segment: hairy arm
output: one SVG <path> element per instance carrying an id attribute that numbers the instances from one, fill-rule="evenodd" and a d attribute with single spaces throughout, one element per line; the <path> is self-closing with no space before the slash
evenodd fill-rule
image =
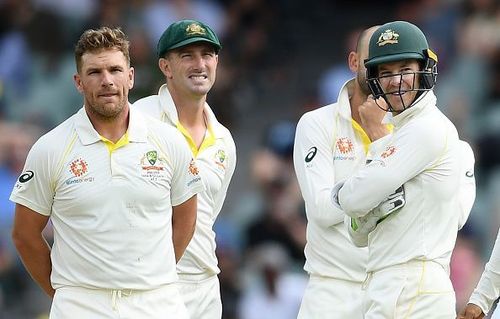
<path id="1" fill-rule="evenodd" d="M 14 223 L 12 233 L 12 239 L 17 250 L 25 267 L 31 276 L 50 297 L 53 297 L 55 292 L 51 285 L 50 278 L 52 267 L 50 256 L 50 248 L 42 233 L 50 217 L 39 214 L 31 209 L 16 203 Z"/>

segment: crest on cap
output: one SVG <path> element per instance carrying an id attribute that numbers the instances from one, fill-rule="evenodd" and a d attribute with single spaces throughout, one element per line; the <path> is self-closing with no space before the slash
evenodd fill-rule
<path id="1" fill-rule="evenodd" d="M 387 44 L 397 44 L 398 42 L 399 34 L 394 31 L 390 29 L 387 29 L 380 35 L 377 42 L 378 46 L 383 46 Z"/>
<path id="2" fill-rule="evenodd" d="M 191 23 L 193 24 L 189 24 L 186 28 L 186 31 L 187 35 L 191 36 L 196 35 L 206 35 L 206 31 L 205 28 L 204 28 L 198 24 L 194 23 Z"/>

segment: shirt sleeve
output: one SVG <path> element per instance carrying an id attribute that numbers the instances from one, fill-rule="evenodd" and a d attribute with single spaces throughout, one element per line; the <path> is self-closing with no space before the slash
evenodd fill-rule
<path id="1" fill-rule="evenodd" d="M 497 236 L 496 240 L 489 262 L 486 264 L 485 269 L 478 284 L 471 297 L 469 302 L 478 305 L 486 315 L 490 309 L 494 302 L 500 295 L 500 231 Z"/>
<path id="2" fill-rule="evenodd" d="M 460 192 L 459 201 L 460 214 L 459 223 L 459 229 L 461 229 L 467 220 L 468 218 L 474 203 L 476 195 L 476 186 L 474 170 L 475 161 L 474 154 L 472 149 L 468 143 L 464 141 L 460 141 L 461 151 L 462 167 L 459 194 Z"/>
<path id="3" fill-rule="evenodd" d="M 218 193 L 215 202 L 215 207 L 214 212 L 220 212 L 224 202 L 230 182 L 234 173 L 236 165 L 236 149 L 233 138 L 232 138 L 230 133 L 228 131 L 227 136 L 224 140 L 226 146 L 227 154 L 227 170 L 225 174 L 221 189 Z"/>
<path id="4" fill-rule="evenodd" d="M 294 145 L 293 158 L 294 166 L 300 189 L 305 202 L 307 215 L 308 219 L 314 220 L 323 225 L 329 226 L 344 222 L 344 213 L 332 203 L 331 198 L 332 188 L 336 181 L 334 170 L 332 148 L 333 146 L 327 130 L 311 117 L 310 113 L 306 113 L 299 121 L 297 125 Z"/>
<path id="5" fill-rule="evenodd" d="M 51 162 L 51 154 L 43 145 L 39 140 L 31 149 L 27 157 L 23 171 L 16 182 L 10 196 L 10 200 L 18 204 L 25 206 L 34 211 L 45 216 L 49 216 L 51 212 L 55 190 L 55 186 L 53 181 L 53 173 L 56 164 Z"/>
<path id="6" fill-rule="evenodd" d="M 446 149 L 447 132 L 441 127 L 431 131 L 426 127 L 431 124 L 420 121 L 416 123 L 408 123 L 406 128 L 393 135 L 388 143 L 383 138 L 370 144 L 369 153 L 374 154 L 371 161 L 346 180 L 338 192 L 337 201 L 346 214 L 352 217 L 360 217 L 365 215 L 383 201 L 398 188 L 424 170 L 438 162 Z"/>
<path id="7" fill-rule="evenodd" d="M 199 169 L 195 161 L 189 148 L 183 139 L 182 135 L 177 130 L 173 130 L 169 137 L 170 147 L 170 154 L 173 154 L 172 158 L 173 172 L 171 184 L 171 202 L 173 206 L 178 206 L 189 199 L 196 194 L 204 190 L 204 187 L 199 173 Z"/>

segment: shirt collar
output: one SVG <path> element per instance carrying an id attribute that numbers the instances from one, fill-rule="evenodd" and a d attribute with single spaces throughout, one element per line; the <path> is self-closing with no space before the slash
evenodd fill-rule
<path id="1" fill-rule="evenodd" d="M 160 88 L 158 93 L 161 109 L 161 113 L 162 121 L 168 121 L 172 124 L 176 126 L 179 122 L 177 110 L 174 103 L 170 93 L 166 84 L 163 84 Z M 221 138 L 223 134 L 222 125 L 218 121 L 215 115 L 208 104 L 209 103 L 205 103 L 204 108 L 204 113 L 206 117 L 207 122 L 214 134 L 216 138 Z"/>
<path id="2" fill-rule="evenodd" d="M 417 115 L 424 112 L 432 107 L 436 107 L 437 100 L 435 95 L 433 91 L 429 90 L 429 91 L 423 93 L 422 98 L 421 96 L 419 101 L 409 108 L 398 114 L 394 116 L 392 113 L 388 112 L 387 116 L 384 118 L 384 122 L 392 123 L 396 127 L 400 127 L 406 123 L 412 118 Z"/>
<path id="3" fill-rule="evenodd" d="M 340 91 L 338 98 L 339 110 L 338 109 L 339 115 L 348 120 L 352 119 L 350 100 L 350 98 L 354 89 L 354 82 L 355 78 L 352 79 L 345 82 Z"/>
<path id="4" fill-rule="evenodd" d="M 83 145 L 89 145 L 101 141 L 101 137 L 100 136 L 93 126 L 84 107 L 82 107 L 76 114 L 75 125 L 76 131 Z M 129 119 L 128 134 L 130 142 L 147 142 L 147 127 L 143 115 L 138 111 L 129 106 Z"/>

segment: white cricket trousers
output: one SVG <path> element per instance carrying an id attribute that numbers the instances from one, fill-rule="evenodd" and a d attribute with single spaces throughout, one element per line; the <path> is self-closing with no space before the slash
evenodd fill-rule
<path id="1" fill-rule="evenodd" d="M 222 306 L 219 280 L 217 275 L 211 274 L 190 275 L 182 274 L 178 274 L 179 279 L 176 284 L 189 313 L 190 319 L 221 319 L 222 315 Z"/>
<path id="2" fill-rule="evenodd" d="M 53 300 L 50 313 L 50 319 L 136 319 L 189 319 L 187 311 L 179 293 L 175 285 L 171 284 L 152 290 L 136 290 L 124 289 L 120 290 L 98 289 L 91 289 L 76 287 L 63 287 L 56 290 Z"/>
<path id="3" fill-rule="evenodd" d="M 348 319 L 363 319 L 362 303 L 363 297 L 362 283 L 314 275 L 310 275 L 309 279 L 301 304 L 297 319 Z"/>
<path id="4" fill-rule="evenodd" d="M 456 319 L 456 314 L 455 310 L 456 304 L 455 294 L 447 271 L 440 264 L 430 261 L 409 261 L 411 262 L 385 268 L 368 274 L 364 306 L 365 312 L 365 319 Z"/>

